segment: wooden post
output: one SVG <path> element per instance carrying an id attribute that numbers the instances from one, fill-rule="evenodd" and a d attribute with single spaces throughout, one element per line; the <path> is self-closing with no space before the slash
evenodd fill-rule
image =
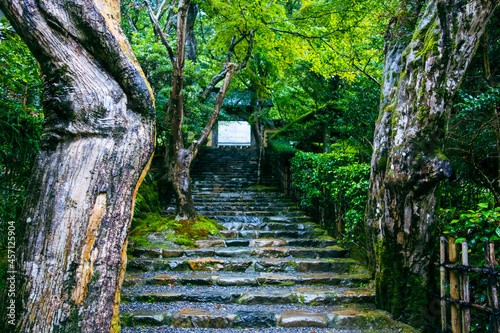
<path id="1" fill-rule="evenodd" d="M 488 277 L 488 296 L 489 306 L 494 309 L 498 309 L 499 305 L 498 294 L 497 279 L 494 275 L 490 274 Z M 490 268 L 491 272 L 495 271 L 495 263 L 496 265 L 494 246 L 493 242 L 484 241 L 485 259 L 486 268 Z M 492 314 L 490 318 L 489 332 L 494 333 L 500 332 L 500 317 Z"/>
<path id="2" fill-rule="evenodd" d="M 463 272 L 463 284 L 462 289 L 463 293 L 462 297 L 465 302 L 470 302 L 469 276 L 469 272 Z M 462 311 L 462 316 L 463 332 L 469 333 L 471 328 L 471 324 L 470 309 L 466 307 Z M 462 266 L 469 266 L 468 255 L 468 245 L 466 240 L 462 240 Z"/>
<path id="3" fill-rule="evenodd" d="M 446 268 L 443 266 L 446 262 L 446 239 L 442 236 L 440 239 L 440 283 L 441 308 L 441 330 L 444 332 L 447 328 L 446 305 L 446 301 L 443 299 L 446 295 Z"/>
<path id="4" fill-rule="evenodd" d="M 458 304 L 452 303 L 451 306 L 451 324 L 453 333 L 461 333 L 461 324 L 460 307 Z M 451 269 L 450 271 L 450 290 L 451 298 L 456 299 L 460 299 L 460 289 L 459 274 Z M 458 262 L 458 255 L 457 246 L 455 238 L 451 237 L 449 239 L 449 261 L 453 264 Z"/>

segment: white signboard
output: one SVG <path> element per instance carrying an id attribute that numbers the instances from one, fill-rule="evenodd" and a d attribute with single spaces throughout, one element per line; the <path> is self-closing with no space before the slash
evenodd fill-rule
<path id="1" fill-rule="evenodd" d="M 251 146 L 251 127 L 249 123 L 244 121 L 219 121 L 218 130 L 218 144 L 221 146 Z"/>

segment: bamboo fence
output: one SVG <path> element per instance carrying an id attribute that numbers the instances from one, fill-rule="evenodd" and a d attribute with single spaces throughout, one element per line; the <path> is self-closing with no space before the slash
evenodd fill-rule
<path id="1" fill-rule="evenodd" d="M 497 269 L 495 254 L 495 246 L 493 242 L 484 241 L 484 249 L 485 267 L 473 267 L 469 265 L 468 250 L 468 244 L 466 240 L 461 241 L 461 256 L 459 253 L 460 243 L 459 245 L 453 237 L 446 240 L 445 236 L 440 238 L 440 262 L 436 264 L 440 267 L 440 287 L 441 313 L 441 332 L 466 333 L 471 332 L 471 309 L 482 311 L 489 314 L 489 332 L 500 333 L 500 315 L 498 289 L 498 279 L 500 276 L 500 270 Z M 487 294 L 488 304 L 477 304 L 471 302 L 470 285 L 469 273 L 477 273 L 486 276 L 487 282 Z M 447 295 L 446 287 L 449 287 L 449 295 Z M 447 313 L 450 308 L 450 317 Z"/>

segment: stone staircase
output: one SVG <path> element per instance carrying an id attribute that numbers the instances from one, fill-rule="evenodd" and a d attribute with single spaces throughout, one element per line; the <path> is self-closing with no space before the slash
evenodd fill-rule
<path id="1" fill-rule="evenodd" d="M 195 242 L 198 248 L 146 247 L 132 248 L 121 295 L 121 316 L 125 332 L 183 332 L 201 328 L 209 328 L 216 332 L 243 330 L 273 332 L 313 332 L 352 331 L 415 332 L 415 330 L 391 319 L 386 312 L 374 310 L 374 292 L 370 285 L 370 275 L 341 247 L 276 188 L 268 185 L 276 184 L 269 171 L 264 169 L 262 183 L 268 186 L 255 186 L 257 179 L 257 161 L 255 149 L 222 148 L 205 152 L 191 173 L 194 186 L 193 197 L 199 214 L 215 219 L 226 229 L 221 232 L 223 237 Z M 173 212 L 171 206 L 166 212 Z"/>

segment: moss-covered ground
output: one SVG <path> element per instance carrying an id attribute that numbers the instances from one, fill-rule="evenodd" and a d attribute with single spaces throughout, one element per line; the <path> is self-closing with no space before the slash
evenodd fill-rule
<path id="1" fill-rule="evenodd" d="M 195 240 L 206 239 L 211 237 L 220 235 L 219 230 L 224 229 L 216 221 L 199 215 L 193 220 L 175 220 L 175 216 L 164 217 L 157 213 L 141 213 L 133 219 L 131 230 L 129 234 L 129 241 L 134 243 L 137 246 L 149 246 L 154 245 L 149 242 L 146 236 L 155 233 L 162 233 L 168 241 L 171 241 L 179 245 L 183 245 L 189 247 L 195 247 Z"/>

